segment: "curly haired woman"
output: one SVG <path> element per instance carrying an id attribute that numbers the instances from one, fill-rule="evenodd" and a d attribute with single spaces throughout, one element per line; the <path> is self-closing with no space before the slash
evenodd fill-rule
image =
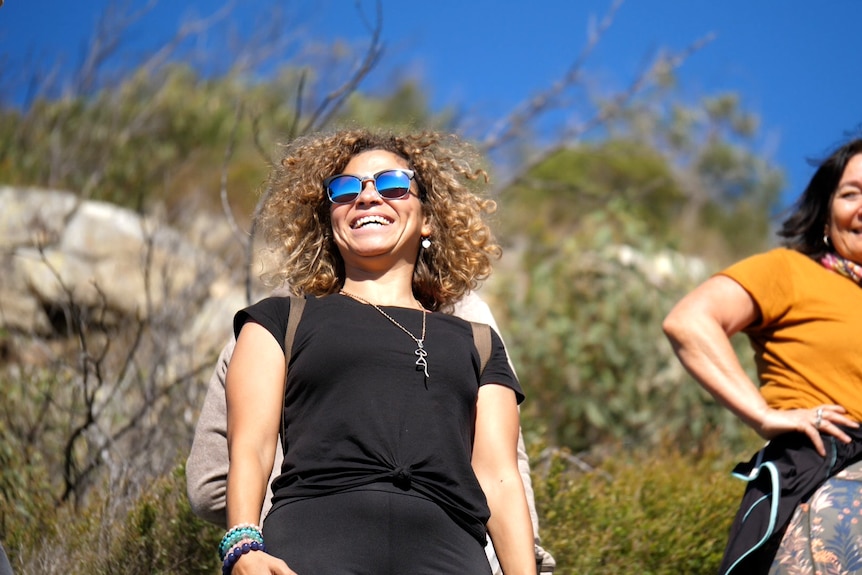
<path id="1" fill-rule="evenodd" d="M 491 573 L 484 551 L 487 527 L 506 575 L 536 572 L 531 523 L 516 459 L 521 392 L 498 335 L 491 332 L 491 356 L 482 370 L 470 323 L 441 312 L 486 278 L 499 251 L 483 218 L 495 205 L 473 192 L 482 175 L 471 148 L 454 137 L 431 133 L 401 135 L 363 130 L 350 130 L 298 139 L 287 146 L 281 165 L 273 171 L 261 221 L 278 261 L 270 280 L 288 284 L 296 295 L 304 297 L 304 311 L 291 348 L 287 383 L 284 338 L 292 299 L 271 297 L 239 312 L 233 322 L 238 341 L 227 374 L 228 441 L 230 452 L 227 492 L 228 531 L 222 544 L 226 571 L 238 574 L 470 574 Z M 258 521 L 280 431 L 285 441 L 282 474 L 273 482 L 273 505 L 261 529 L 253 524 Z"/>

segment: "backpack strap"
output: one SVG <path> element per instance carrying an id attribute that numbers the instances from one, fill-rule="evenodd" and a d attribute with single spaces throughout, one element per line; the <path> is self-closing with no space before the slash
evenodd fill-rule
<path id="1" fill-rule="evenodd" d="M 292 347 L 295 336 L 306 302 L 305 298 L 296 296 L 290 296 L 290 310 L 284 339 L 285 359 L 285 374 L 282 413 L 282 427 L 281 431 L 282 441 L 284 441 L 286 428 L 286 423 L 284 417 L 284 399 L 286 394 L 287 386 L 288 367 L 292 356 Z"/>
<path id="2" fill-rule="evenodd" d="M 472 327 L 474 343 L 479 354 L 480 362 L 480 376 L 487 364 L 491 354 L 491 341 L 490 326 L 484 323 L 470 322 Z"/>

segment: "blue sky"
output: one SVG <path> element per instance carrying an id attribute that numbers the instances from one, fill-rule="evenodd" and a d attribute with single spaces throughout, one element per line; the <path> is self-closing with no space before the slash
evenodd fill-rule
<path id="1" fill-rule="evenodd" d="M 752 2 L 748 0 L 628 0 L 620 6 L 613 24 L 587 63 L 586 70 L 602 91 L 625 87 L 648 56 L 661 48 L 679 50 L 712 33 L 715 40 L 687 60 L 678 72 L 682 95 L 691 102 L 708 95 L 731 91 L 741 95 L 743 107 L 762 119 L 758 150 L 786 172 L 785 204 L 796 197 L 814 171 L 805 160 L 822 155 L 862 123 L 862 45 L 859 41 L 862 5 L 859 0 L 793 0 Z M 367 86 L 373 89 L 402 74 L 421 80 L 434 108 L 453 106 L 491 121 L 551 84 L 562 76 L 584 44 L 590 24 L 605 14 L 612 3 L 608 0 L 536 0 L 532 2 L 497 0 L 436 0 L 432 2 L 405 2 L 382 0 L 386 54 Z M 108 0 L 6 0 L 0 11 L 0 56 L 6 65 L 27 61 L 75 63 Z M 354 0 L 317 0 L 313 2 L 281 2 L 305 33 L 321 42 L 342 38 L 356 43 L 367 37 Z M 180 22 L 191 13 L 208 14 L 218 2 L 163 0 L 135 29 L 135 40 L 167 39 Z M 247 26 L 277 2 L 270 0 L 242 0 L 233 14 L 238 26 Z M 362 9 L 372 14 L 373 3 L 361 0 Z"/>

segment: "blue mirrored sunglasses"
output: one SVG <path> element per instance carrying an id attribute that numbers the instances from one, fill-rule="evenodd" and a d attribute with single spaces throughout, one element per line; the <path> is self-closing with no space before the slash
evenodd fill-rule
<path id="1" fill-rule="evenodd" d="M 362 177 L 346 174 L 340 174 L 327 178 L 324 183 L 329 200 L 336 204 L 348 204 L 354 202 L 361 193 L 366 182 L 373 181 L 375 189 L 380 197 L 387 200 L 403 199 L 410 194 L 410 182 L 414 177 L 414 171 L 407 169 L 390 169 L 381 171 L 369 177 Z"/>

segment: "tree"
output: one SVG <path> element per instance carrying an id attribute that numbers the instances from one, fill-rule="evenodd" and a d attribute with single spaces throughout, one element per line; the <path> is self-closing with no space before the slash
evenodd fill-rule
<path id="1" fill-rule="evenodd" d="M 696 444 L 710 428 L 724 427 L 731 442 L 743 438 L 739 423 L 729 416 L 683 372 L 660 331 L 660 322 L 675 302 L 723 263 L 769 246 L 769 224 L 778 196 L 781 174 L 750 149 L 756 121 L 741 112 L 736 98 L 727 95 L 707 100 L 697 111 L 674 103 L 666 117 L 650 100 L 637 101 L 606 125 L 608 138 L 559 148 L 500 192 L 502 234 L 512 253 L 504 277 L 494 280 L 495 309 L 505 309 L 512 356 L 533 399 L 524 412 L 549 441 L 580 450 L 612 439 L 635 443 L 655 443 L 666 437 Z"/>

